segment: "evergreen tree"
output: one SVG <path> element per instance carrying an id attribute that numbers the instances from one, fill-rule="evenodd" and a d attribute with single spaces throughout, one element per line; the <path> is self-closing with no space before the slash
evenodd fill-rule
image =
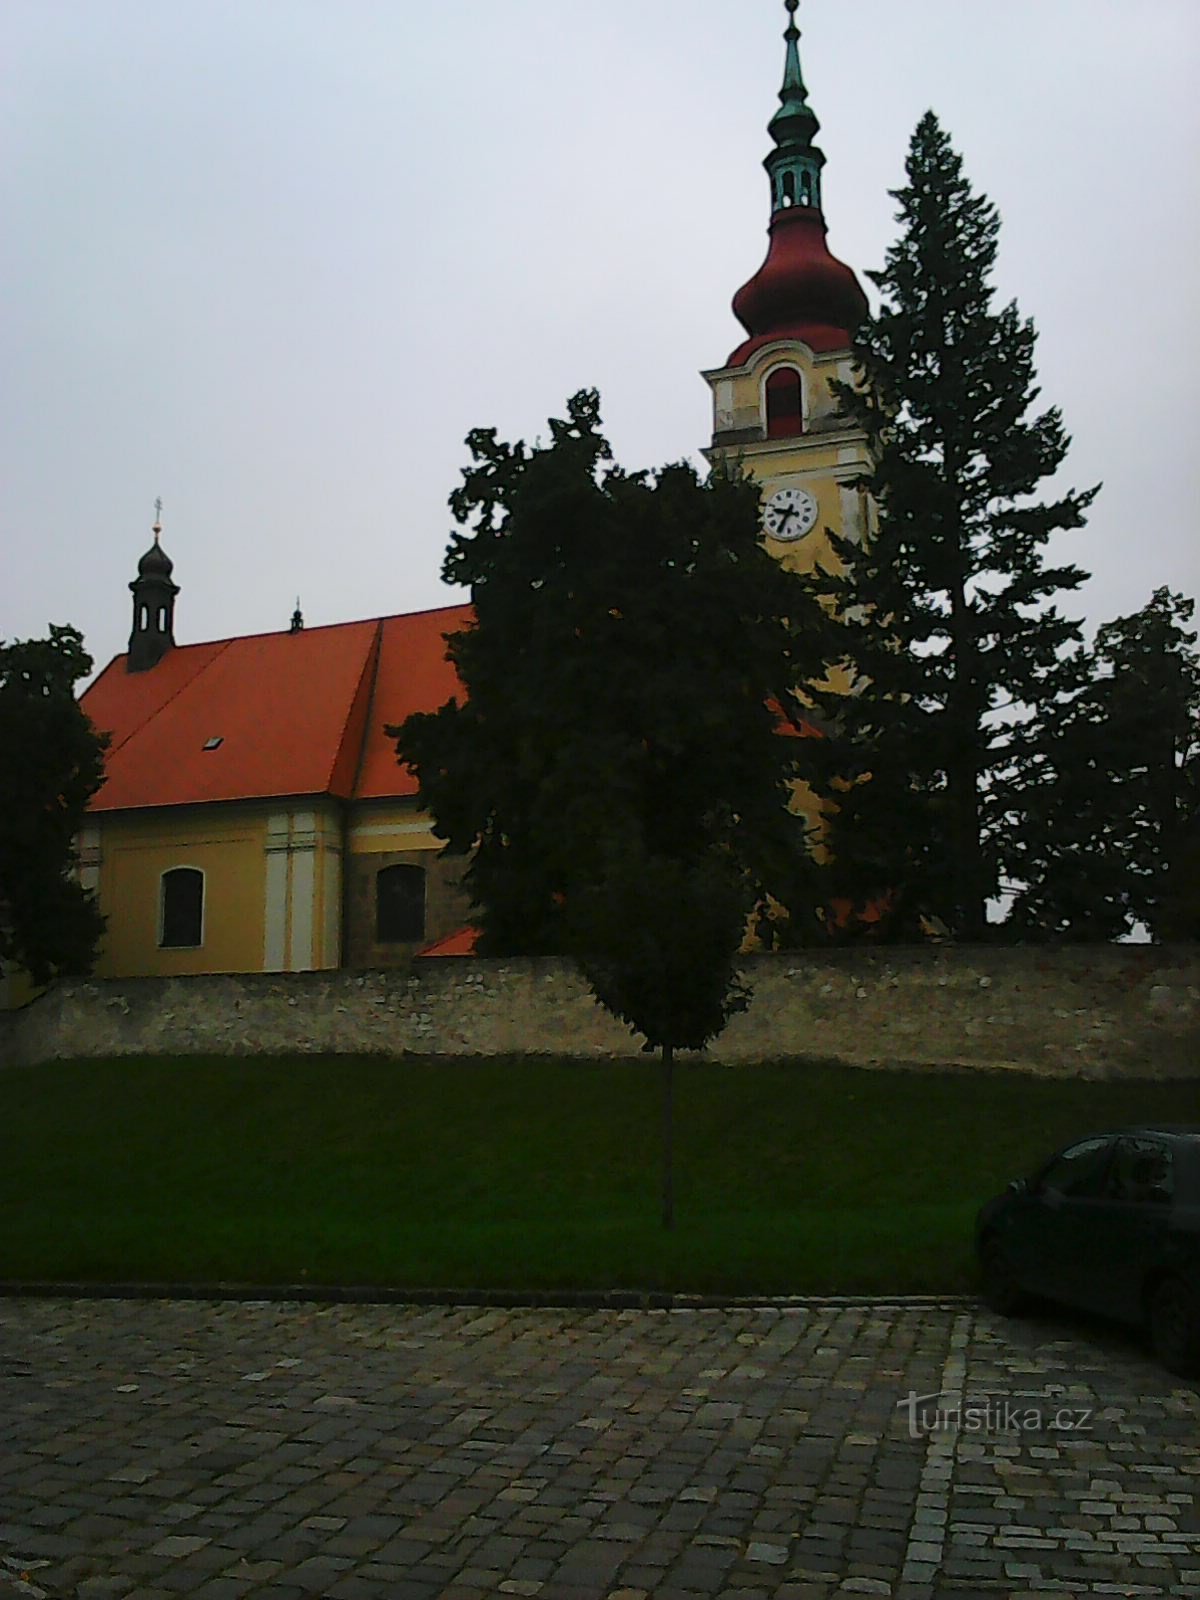
<path id="1" fill-rule="evenodd" d="M 1011 915 L 1012 928 L 1024 936 L 1076 939 L 1117 939 L 1142 922 L 1157 939 L 1200 938 L 1200 658 L 1190 623 L 1195 603 L 1162 587 L 1139 612 L 1100 627 L 1093 648 L 1078 655 L 1076 688 L 1043 708 L 1019 761 L 1021 807 L 1004 854 L 1008 874 L 1020 887 Z"/>
<path id="2" fill-rule="evenodd" d="M 1060 655 L 1079 630 L 1050 603 L 1055 594 L 1078 587 L 1086 575 L 1073 565 L 1047 565 L 1045 547 L 1052 534 L 1080 526 L 1095 490 L 1040 501 L 1038 488 L 1062 463 L 1069 443 L 1056 408 L 1035 415 L 1034 330 L 1012 304 L 995 310 L 992 280 L 1000 222 L 994 205 L 973 193 L 947 137 L 931 112 L 916 128 L 907 163 L 907 184 L 895 193 L 902 232 L 873 281 L 881 292 L 881 309 L 860 328 L 855 347 L 860 384 L 840 390 L 843 408 L 868 434 L 876 467 L 865 483 L 878 507 L 878 530 L 863 550 L 835 540 L 844 570 L 823 583 L 841 620 L 842 652 L 853 673 L 854 693 L 822 697 L 842 735 L 822 784 L 830 813 L 830 891 L 857 903 L 886 896 L 893 933 L 911 933 L 921 917 L 935 917 L 962 938 L 984 935 L 987 902 L 999 885 L 999 844 L 1011 798 L 1004 783 L 1027 713 L 1051 695 L 1061 672 Z"/>
<path id="3" fill-rule="evenodd" d="M 17 962 L 39 985 L 61 975 L 85 974 L 90 971 L 104 922 L 93 900 L 72 875 L 74 839 L 84 821 L 88 803 L 103 781 L 103 755 L 108 739 L 97 734 L 75 697 L 74 685 L 90 672 L 92 663 L 77 629 L 51 626 L 48 638 L 0 644 L 0 959 Z"/>

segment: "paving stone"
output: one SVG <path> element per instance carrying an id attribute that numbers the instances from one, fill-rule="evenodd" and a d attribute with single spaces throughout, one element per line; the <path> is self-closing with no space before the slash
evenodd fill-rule
<path id="1" fill-rule="evenodd" d="M 156 1555 L 175 1557 L 186 1557 L 202 1549 L 211 1542 L 207 1536 L 187 1535 L 172 1535 L 163 1539 L 153 1547 L 152 1553 Z"/>
<path id="2" fill-rule="evenodd" d="M 536 1592 L 550 1600 L 603 1600 L 625 1589 L 664 1599 L 791 1600 L 889 1592 L 895 1600 L 969 1600 L 973 1594 L 1185 1594 L 1200 1589 L 1200 1396 L 1160 1374 L 1123 1335 L 1000 1322 L 982 1313 L 914 1307 L 743 1309 L 665 1313 L 336 1306 L 0 1301 L 0 1554 L 49 1560 L 47 1600 L 100 1600 L 196 1593 L 207 1600 L 422 1599 Z M 994 1433 L 909 1439 L 895 1404 L 911 1390 L 1093 1409 L 1087 1437 Z M 21 1356 L 31 1348 L 54 1353 L 44 1370 Z"/>

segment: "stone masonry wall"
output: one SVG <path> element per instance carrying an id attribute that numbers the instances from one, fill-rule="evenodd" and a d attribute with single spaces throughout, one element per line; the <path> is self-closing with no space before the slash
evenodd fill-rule
<path id="1" fill-rule="evenodd" d="M 710 1058 L 737 1064 L 784 1057 L 820 1057 L 862 1066 L 927 1065 L 1003 1069 L 1060 1076 L 1200 1077 L 1200 952 L 1196 948 L 1100 947 L 1053 949 L 897 948 L 756 957 L 746 964 L 755 999 L 708 1051 Z M 483 1055 L 534 1052 L 590 1058 L 637 1057 L 641 1042 L 602 1010 L 570 967 L 558 962 L 451 958 L 415 962 L 410 970 L 95 981 L 59 986 L 19 1012 L 0 1015 L 0 1064 L 30 1064 L 60 1058 L 153 1054 L 332 1053 Z"/>

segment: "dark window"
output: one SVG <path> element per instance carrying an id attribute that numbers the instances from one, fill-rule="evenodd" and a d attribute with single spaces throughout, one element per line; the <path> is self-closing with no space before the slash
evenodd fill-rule
<path id="1" fill-rule="evenodd" d="M 791 368 L 778 368 L 771 372 L 766 381 L 766 401 L 767 437 L 772 438 L 793 436 L 803 433 L 802 387 L 799 373 Z"/>
<path id="2" fill-rule="evenodd" d="M 793 205 L 795 198 L 795 181 L 794 174 L 790 171 L 785 171 L 782 177 L 782 190 L 783 206 Z"/>
<path id="3" fill-rule="evenodd" d="M 376 940 L 380 943 L 420 941 L 425 937 L 425 916 L 426 876 L 424 868 L 399 864 L 380 869 L 376 876 Z"/>
<path id="4" fill-rule="evenodd" d="M 1105 1187 L 1105 1194 L 1114 1199 L 1142 1204 L 1170 1204 L 1174 1189 L 1171 1153 L 1167 1147 L 1155 1140 L 1129 1137 L 1119 1140 Z"/>
<path id="5" fill-rule="evenodd" d="M 186 867 L 171 870 L 163 874 L 161 882 L 161 947 L 196 947 L 202 944 L 204 878 L 200 870 Z"/>
<path id="6" fill-rule="evenodd" d="M 1102 1180 L 1111 1154 L 1112 1141 L 1103 1137 L 1084 1141 L 1061 1154 L 1050 1163 L 1041 1176 L 1039 1189 L 1052 1190 L 1064 1196 L 1081 1198 L 1094 1197 L 1100 1193 Z"/>

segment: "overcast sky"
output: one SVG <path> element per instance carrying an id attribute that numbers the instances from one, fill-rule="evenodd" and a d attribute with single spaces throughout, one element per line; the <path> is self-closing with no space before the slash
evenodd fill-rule
<path id="1" fill-rule="evenodd" d="M 51 621 L 79 625 L 99 665 L 124 648 L 131 618 L 128 589 L 160 496 L 180 593 L 175 634 L 181 643 L 285 627 L 298 594 L 309 625 L 457 602 L 438 577 L 468 428 L 532 438 L 578 387 L 599 386 L 617 459 L 632 468 L 698 454 L 711 429 L 710 394 L 698 371 L 722 364 L 741 337 L 728 303 L 764 255 L 769 191 L 761 164 L 783 65 L 781 0 L 603 0 L 4 0 L 0 8 L 0 486 L 4 530 L 0 638 L 42 633 Z M 1069 536 L 1068 553 L 1095 574 L 1075 609 L 1094 623 L 1141 606 L 1156 585 L 1200 590 L 1200 318 L 1197 313 L 1200 248 L 1200 0 L 803 0 L 801 55 L 826 154 L 825 197 L 832 249 L 861 273 L 878 266 L 895 232 L 893 200 L 913 126 L 931 106 L 1003 218 L 998 284 L 1037 322 L 1044 400 L 1061 405 L 1074 442 L 1064 481 L 1106 484 L 1086 532 Z"/>

